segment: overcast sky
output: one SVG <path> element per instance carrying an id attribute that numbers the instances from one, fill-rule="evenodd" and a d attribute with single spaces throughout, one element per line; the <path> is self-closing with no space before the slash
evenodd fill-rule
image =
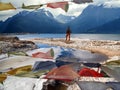
<path id="1" fill-rule="evenodd" d="M 67 13 L 61 9 L 60 8 L 56 9 L 47 8 L 47 9 L 51 11 L 53 15 L 58 16 L 56 15 L 62 14 L 67 15 L 76 16 L 80 15 L 84 8 L 88 6 L 89 4 L 88 3 L 84 4 L 78 4 L 70 3 L 69 9 Z M 16 7 L 21 7 L 22 3 L 25 3 L 25 5 L 30 5 L 43 3 L 42 4 L 44 3 L 58 1 L 72 1 L 70 0 L 0 0 L 2 2 L 10 2 Z M 116 7 L 120 7 L 120 0 L 93 0 L 94 2 L 94 4 L 98 4 L 102 3 L 106 4 L 107 7 L 111 7 L 111 4 L 113 8 L 115 6 Z M 5 20 L 9 17 L 11 17 L 16 14 L 20 12 L 21 11 L 23 10 L 15 10 L 17 11 L 13 10 L 9 10 L 7 11 L 0 11 L 0 20 Z M 47 7 L 43 6 L 42 8 L 46 8 Z"/>
<path id="2" fill-rule="evenodd" d="M 23 4 L 21 3 L 26 3 L 24 4 L 28 5 L 38 4 L 43 3 L 41 4 L 45 3 L 50 2 L 54 2 L 58 1 L 56 2 L 61 1 L 73 1 L 71 0 L 0 0 L 2 2 L 11 2 L 15 7 L 19 7 Z M 93 0 L 95 4 L 96 3 L 104 3 L 108 1 L 112 1 L 109 3 L 118 3 L 118 1 L 120 6 L 120 0 Z"/>
<path id="3" fill-rule="evenodd" d="M 2 2 L 10 2 L 16 6 L 20 6 L 24 2 L 25 4 L 40 4 L 40 3 L 46 3 L 46 2 L 54 2 L 54 1 L 71 1 L 71 0 L 0 0 L 0 1 L 2 1 Z M 93 0 L 94 2 L 98 2 L 101 3 L 101 2 L 105 2 L 105 1 L 116 1 L 116 0 Z M 118 1 L 118 0 L 117 1 Z"/>

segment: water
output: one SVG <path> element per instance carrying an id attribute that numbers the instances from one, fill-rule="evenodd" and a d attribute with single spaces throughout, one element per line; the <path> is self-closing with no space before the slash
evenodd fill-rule
<path id="1" fill-rule="evenodd" d="M 74 38 L 86 39 L 97 40 L 120 40 L 120 34 L 71 34 L 71 37 Z M 65 34 L 28 34 L 24 35 L 15 35 L 17 36 L 21 39 L 26 39 L 39 38 L 65 38 Z"/>
<path id="2" fill-rule="evenodd" d="M 43 44 L 43 43 L 35 43 L 37 45 L 38 48 L 50 48 L 54 46 L 48 45 L 48 44 Z M 55 47 L 55 46 L 54 47 Z"/>

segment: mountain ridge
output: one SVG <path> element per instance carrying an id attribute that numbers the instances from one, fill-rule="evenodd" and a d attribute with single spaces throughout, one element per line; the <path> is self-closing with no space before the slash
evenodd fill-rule
<path id="1" fill-rule="evenodd" d="M 120 17 L 120 8 L 105 8 L 104 5 L 97 6 L 93 5 L 89 5 L 88 7 L 83 10 L 82 14 L 68 24 L 71 26 L 72 30 L 78 33 L 87 32 L 87 30 L 91 29 L 92 28 L 96 28 L 94 27 L 100 26 L 111 21 L 116 19 Z"/>
<path id="2" fill-rule="evenodd" d="M 105 33 L 110 34 L 114 34 L 112 33 L 116 34 L 120 33 L 120 18 L 115 20 L 114 20 L 110 22 L 106 23 L 103 25 L 89 30 L 86 32 L 93 33 L 97 33 L 95 32 L 99 33 L 102 33 L 107 34 Z M 113 29 L 113 27 L 114 27 L 114 28 Z"/>
<path id="3" fill-rule="evenodd" d="M 66 18 L 66 16 L 61 14 L 61 16 L 57 19 L 61 19 L 61 21 L 66 21 L 66 23 L 62 23 L 56 19 L 57 17 L 54 17 L 52 13 L 49 11 L 45 9 L 40 9 L 33 11 L 23 11 L 17 14 L 12 17 L 7 19 L 5 22 L 1 22 L 0 25 L 1 30 L 0 32 L 7 33 L 18 33 L 22 32 L 29 33 L 65 33 L 68 26 L 70 26 L 72 33 L 101 33 L 100 30 L 97 29 L 102 27 L 102 31 L 103 30 L 106 30 L 104 29 L 103 28 L 103 26 L 107 28 L 108 28 L 108 24 L 107 27 L 105 24 L 111 23 L 114 24 L 114 20 L 120 19 L 120 7 L 115 8 L 111 7 L 109 7 L 109 8 L 102 4 L 101 5 L 97 5 L 91 4 L 83 10 L 82 14 L 77 17 L 76 16 L 74 20 L 70 19 L 72 18 L 71 16 Z M 115 27 L 111 27 L 112 32 L 110 32 L 110 33 L 114 33 L 112 29 L 115 29 Z M 104 33 L 108 32 L 110 31 L 103 31 L 101 32 Z M 120 28 L 120 27 L 116 29 L 119 29 L 117 32 L 120 30 Z M 116 23 L 116 21 L 115 21 L 115 25 Z M 118 24 L 119 26 L 119 23 Z"/>
<path id="4" fill-rule="evenodd" d="M 15 33 L 24 32 L 35 33 L 33 32 L 47 33 L 58 32 L 60 33 L 62 29 L 62 33 L 63 31 L 63 27 L 65 26 L 55 20 L 54 19 L 53 15 L 48 11 L 44 10 L 45 9 L 41 9 L 39 10 L 30 12 L 28 11 L 23 11 L 16 15 L 11 18 L 7 19 L 4 23 L 3 26 L 3 30 L 1 30 L 5 32 L 3 33 L 12 33 L 16 32 Z M 53 29 L 53 31 L 51 30 L 49 29 Z"/>

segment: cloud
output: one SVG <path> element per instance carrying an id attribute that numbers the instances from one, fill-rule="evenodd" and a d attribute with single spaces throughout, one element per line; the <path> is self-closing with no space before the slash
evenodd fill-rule
<path id="1" fill-rule="evenodd" d="M 101 3 L 108 1 L 111 1 L 109 0 L 93 0 L 94 2 Z"/>
<path id="2" fill-rule="evenodd" d="M 120 0 L 94 0 L 94 3 L 92 4 L 98 5 L 103 4 L 105 8 L 106 6 L 106 8 L 113 7 L 120 7 Z"/>
<path id="3" fill-rule="evenodd" d="M 56 16 L 60 14 L 68 15 L 71 16 L 69 15 L 73 16 L 77 16 L 80 15 L 82 11 L 87 5 L 88 4 L 77 4 L 70 2 L 68 3 L 70 3 L 68 12 L 67 13 L 63 11 L 63 10 L 59 8 L 55 9 L 49 8 L 45 6 L 41 7 L 44 8 L 45 8 L 52 12 L 53 15 Z M 8 2 L 6 3 L 10 2 L 17 8 L 22 6 L 22 2 L 23 3 L 26 5 L 34 5 L 42 3 L 43 4 L 48 2 L 52 2 L 65 1 L 72 1 L 70 0 L 0 0 L 3 2 Z M 6 18 L 10 16 L 10 17 L 16 14 L 20 11 L 22 10 L 17 10 L 13 11 L 9 10 L 10 11 L 5 11 L 1 12 L 0 10 L 1 14 L 0 12 L 0 20 L 5 20 L 8 19 Z"/>
<path id="4" fill-rule="evenodd" d="M 41 8 L 45 8 L 51 12 L 55 17 L 59 15 L 60 14 L 66 15 L 69 16 L 76 16 L 80 15 L 85 8 L 86 7 L 90 4 L 87 3 L 83 4 L 76 4 L 72 2 L 69 2 L 69 7 L 68 12 L 66 12 L 60 8 L 53 9 L 48 7 L 44 6 Z"/>
<path id="5" fill-rule="evenodd" d="M 88 3 L 82 4 L 78 4 L 70 3 L 70 5 L 69 10 L 67 14 L 69 15 L 73 15 L 76 16 L 80 15 L 85 8 L 89 5 Z"/>
<path id="6" fill-rule="evenodd" d="M 19 12 L 20 11 L 14 10 L 8 10 L 6 11 L 0 11 L 0 22 L 2 20 L 3 21 L 7 19 L 9 17 L 11 17 Z"/>

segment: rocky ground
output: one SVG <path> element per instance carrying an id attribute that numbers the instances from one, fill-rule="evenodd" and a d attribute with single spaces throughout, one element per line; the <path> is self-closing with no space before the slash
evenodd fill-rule
<path id="1" fill-rule="evenodd" d="M 116 41 L 104 40 L 90 40 L 84 39 L 72 38 L 71 41 L 67 42 L 66 43 L 65 39 L 61 39 L 57 38 L 50 39 L 46 38 L 48 39 L 34 38 L 36 39 L 28 40 L 31 41 L 41 43 L 49 44 L 50 45 L 61 46 L 69 48 L 73 48 L 80 49 L 89 50 L 93 52 L 99 52 L 105 54 L 109 56 L 120 56 L 120 41 Z"/>
<path id="2" fill-rule="evenodd" d="M 17 37 L 6 37 L 0 36 L 0 54 L 4 53 L 13 52 L 20 51 L 24 52 L 29 50 L 33 50 L 34 49 L 38 47 L 35 45 L 36 44 L 31 41 L 19 40 L 19 38 Z"/>

